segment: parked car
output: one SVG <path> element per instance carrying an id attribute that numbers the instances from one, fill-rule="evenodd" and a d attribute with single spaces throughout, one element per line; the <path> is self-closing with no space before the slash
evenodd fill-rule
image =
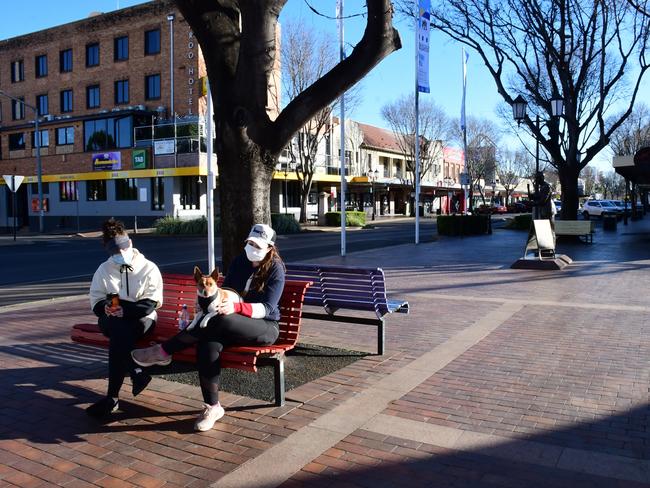
<path id="1" fill-rule="evenodd" d="M 610 215 L 618 216 L 622 214 L 611 202 L 604 200 L 586 200 L 580 210 L 580 212 L 586 221 L 593 217 L 602 217 Z"/>
<path id="2" fill-rule="evenodd" d="M 482 204 L 477 207 L 475 207 L 473 212 L 474 214 L 478 214 L 487 215 L 492 213 L 492 207 L 486 204 Z"/>
<path id="3" fill-rule="evenodd" d="M 495 214 L 504 214 L 508 212 L 508 211 L 507 207 L 499 204 L 495 204 L 492 208 L 492 213 Z"/>
<path id="4" fill-rule="evenodd" d="M 625 205 L 624 201 L 618 200 L 605 200 L 609 202 L 622 214 L 626 212 L 629 214 L 630 213 L 630 207 Z"/>
<path id="5" fill-rule="evenodd" d="M 532 211 L 532 206 L 528 200 L 524 200 L 520 201 L 509 203 L 507 207 L 508 212 L 515 213 L 523 213 Z"/>

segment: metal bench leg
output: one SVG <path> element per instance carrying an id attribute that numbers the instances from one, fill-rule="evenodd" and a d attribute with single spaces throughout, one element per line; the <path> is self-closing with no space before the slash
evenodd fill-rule
<path id="1" fill-rule="evenodd" d="M 285 388 L 284 365 L 284 353 L 273 358 L 274 382 L 275 395 L 274 397 L 276 406 L 283 406 L 285 402 Z"/>
<path id="2" fill-rule="evenodd" d="M 385 321 L 383 318 L 379 320 L 378 327 L 378 355 L 382 355 L 384 354 L 385 344 Z"/>

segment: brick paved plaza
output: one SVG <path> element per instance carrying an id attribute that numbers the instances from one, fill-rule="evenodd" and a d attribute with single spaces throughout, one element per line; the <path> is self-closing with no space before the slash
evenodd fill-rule
<path id="1" fill-rule="evenodd" d="M 493 487 L 587 487 L 650 486 L 650 421 L 649 417 L 650 351 L 650 217 L 605 234 L 599 226 L 592 245 L 558 243 L 559 251 L 575 259 L 564 271 L 510 270 L 509 265 L 520 257 L 526 235 L 502 229 L 487 237 L 451 238 L 324 259 L 319 262 L 382 266 L 387 271 L 390 293 L 410 300 L 412 313 L 388 318 L 386 355 L 370 355 L 334 373 L 287 392 L 288 403 L 282 408 L 270 407 L 259 400 L 223 393 L 226 415 L 211 432 L 193 433 L 192 423 L 201 406 L 199 388 L 158 379 L 134 401 L 125 387 L 120 410 L 110 424 L 98 425 L 85 415 L 84 408 L 105 391 L 105 351 L 69 342 L 70 325 L 90 318 L 86 299 L 0 308 L 1 329 L 0 486 L 101 486 L 348 487 L 478 486 Z M 302 342 L 374 351 L 374 328 L 304 321 Z"/>

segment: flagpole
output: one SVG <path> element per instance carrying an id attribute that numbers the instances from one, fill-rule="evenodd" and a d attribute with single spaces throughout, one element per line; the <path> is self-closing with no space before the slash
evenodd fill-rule
<path id="1" fill-rule="evenodd" d="M 415 32 L 415 115 L 415 172 L 414 176 L 415 192 L 414 207 L 415 205 L 415 245 L 419 244 L 419 170 L 420 166 L 419 135 L 419 84 L 418 75 L 419 69 L 418 65 L 419 55 L 419 43 L 420 31 L 419 29 L 420 15 L 417 15 L 415 21 L 416 21 Z"/>
<path id="2" fill-rule="evenodd" d="M 467 57 L 464 46 L 462 48 L 461 54 L 462 60 L 463 88 L 461 110 L 461 125 L 463 140 L 463 161 L 465 168 L 467 191 L 465 197 L 466 202 L 465 205 L 465 214 L 469 212 L 469 207 L 471 200 L 472 180 L 467 161 L 467 147 L 466 114 L 466 88 L 467 66 L 466 68 Z"/>
<path id="3" fill-rule="evenodd" d="M 345 198 L 346 190 L 345 167 L 345 110 L 344 93 L 342 93 L 340 99 L 340 195 L 341 217 L 341 256 L 346 256 L 346 219 Z M 338 9 L 337 15 L 339 32 L 340 58 L 341 62 L 345 60 L 344 35 L 343 22 L 343 6 L 344 0 L 337 0 L 337 5 Z"/>

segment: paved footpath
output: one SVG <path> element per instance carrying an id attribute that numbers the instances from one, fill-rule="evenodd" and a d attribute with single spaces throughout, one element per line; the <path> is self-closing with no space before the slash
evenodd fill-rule
<path id="1" fill-rule="evenodd" d="M 574 263 L 561 272 L 511 270 L 508 266 L 520 256 L 525 235 L 500 229 L 490 236 L 441 239 L 416 246 L 407 245 L 319 260 L 354 265 L 381 265 L 387 272 L 391 294 L 409 299 L 412 313 L 388 318 L 386 355 L 370 355 L 334 373 L 287 392 L 288 404 L 278 409 L 257 400 L 223 393 L 227 414 L 210 433 L 193 433 L 191 424 L 201 405 L 198 388 L 157 379 L 135 401 L 126 389 L 113 422 L 102 426 L 88 419 L 82 410 L 105 390 L 106 351 L 71 343 L 68 338 L 70 324 L 90 318 L 86 301 L 73 300 L 0 308 L 0 486 L 76 486 L 371 487 L 455 486 L 516 487 L 619 487 L 650 486 L 650 412 L 649 407 L 650 359 L 650 217 L 607 234 L 598 229 L 593 245 L 559 243 L 559 251 L 573 257 Z M 302 341 L 372 351 L 375 346 L 374 328 L 304 321 Z"/>

